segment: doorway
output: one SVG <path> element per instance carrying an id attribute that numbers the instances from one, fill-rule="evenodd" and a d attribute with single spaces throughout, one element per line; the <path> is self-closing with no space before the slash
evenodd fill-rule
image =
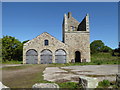
<path id="1" fill-rule="evenodd" d="M 41 53 L 41 59 L 40 63 L 43 64 L 48 64 L 52 63 L 52 52 L 51 51 L 46 49 L 47 50 L 43 50 Z"/>
<path id="2" fill-rule="evenodd" d="M 76 51 L 75 54 L 75 62 L 81 62 L 81 53 L 78 51 Z"/>
<path id="3" fill-rule="evenodd" d="M 56 51 L 55 54 L 55 63 L 66 63 L 66 52 L 63 50 L 60 49 Z"/>
<path id="4" fill-rule="evenodd" d="M 36 50 L 32 49 L 30 51 L 29 49 L 26 53 L 26 64 L 37 64 L 38 62 L 38 54 Z"/>

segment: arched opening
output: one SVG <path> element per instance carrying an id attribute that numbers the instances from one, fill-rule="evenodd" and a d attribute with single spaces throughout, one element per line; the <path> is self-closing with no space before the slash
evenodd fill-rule
<path id="1" fill-rule="evenodd" d="M 37 64 L 38 62 L 38 54 L 36 50 L 32 49 L 30 51 L 29 49 L 26 53 L 26 64 Z"/>
<path id="2" fill-rule="evenodd" d="M 55 63 L 66 63 L 66 52 L 64 50 L 60 49 L 56 51 L 55 54 Z"/>
<path id="3" fill-rule="evenodd" d="M 75 54 L 75 62 L 81 62 L 81 53 L 78 51 L 76 51 Z"/>
<path id="4" fill-rule="evenodd" d="M 40 63 L 43 64 L 48 64 L 52 63 L 52 52 L 49 50 L 43 50 L 41 53 L 41 59 Z"/>

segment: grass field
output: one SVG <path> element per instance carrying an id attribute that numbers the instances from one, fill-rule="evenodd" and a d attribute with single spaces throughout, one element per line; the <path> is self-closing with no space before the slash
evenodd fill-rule
<path id="1" fill-rule="evenodd" d="M 116 56 L 113 56 L 109 53 L 99 53 L 91 55 L 91 63 L 102 64 L 120 64 L 120 57 Z"/>

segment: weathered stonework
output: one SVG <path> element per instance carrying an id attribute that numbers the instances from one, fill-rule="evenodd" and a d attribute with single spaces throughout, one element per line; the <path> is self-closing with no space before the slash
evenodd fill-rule
<path id="1" fill-rule="evenodd" d="M 28 41 L 28 42 L 24 44 L 23 51 L 23 56 L 24 54 L 23 58 L 23 62 L 25 65 L 26 61 L 26 52 L 31 49 L 33 49 L 37 51 L 38 53 L 38 64 L 40 64 L 41 52 L 43 50 L 47 50 L 45 49 L 52 51 L 53 56 L 52 54 L 53 57 L 52 58 L 53 63 L 55 63 L 55 51 L 61 49 L 66 51 L 67 57 L 66 56 L 67 60 L 69 60 L 69 58 L 68 45 L 65 44 L 55 38 L 49 34 L 45 32 L 46 33 L 44 33 L 30 41 Z M 44 41 L 45 39 L 49 40 L 49 45 L 47 46 L 44 45 Z M 68 62 L 70 61 L 66 61 Z"/>
<path id="2" fill-rule="evenodd" d="M 33 59 L 34 61 L 34 56 L 38 57 L 37 58 L 37 64 L 40 64 L 42 59 L 43 61 L 47 56 L 42 57 L 43 54 L 44 56 L 44 52 L 42 55 L 42 51 L 47 50 L 49 50 L 50 51 L 52 55 L 51 54 L 52 63 L 55 63 L 56 57 L 59 58 L 58 60 L 60 60 L 60 56 L 62 60 L 63 57 L 65 61 L 66 59 L 66 63 L 72 62 L 73 59 L 76 63 L 76 58 L 77 60 L 78 58 L 77 62 L 90 62 L 90 51 L 89 32 L 89 18 L 88 13 L 86 16 L 81 23 L 80 23 L 72 17 L 71 13 L 69 12 L 67 17 L 66 13 L 64 16 L 63 25 L 63 42 L 60 41 L 55 38 L 49 34 L 45 32 L 33 39 L 24 44 L 23 49 L 23 63 L 26 64 L 26 60 Z M 26 53 L 30 50 L 34 50 L 37 54 L 35 55 L 31 55 L 28 59 L 29 54 Z M 45 45 L 45 40 L 49 41 L 49 45 Z M 63 51 L 64 55 L 60 53 Z M 58 52 L 56 52 L 60 50 L 62 50 L 62 51 Z M 61 54 L 61 55 L 62 56 L 58 55 L 56 54 Z M 48 55 L 48 59 L 49 57 L 51 55 Z"/>
<path id="3" fill-rule="evenodd" d="M 116 74 L 116 84 L 119 88 L 120 86 L 120 73 Z"/>
<path id="4" fill-rule="evenodd" d="M 54 83 L 37 83 L 32 86 L 33 90 L 35 89 L 33 88 L 39 88 L 37 89 L 41 88 L 40 89 L 42 88 L 52 90 L 56 90 L 53 88 L 57 88 L 55 89 L 59 88 L 58 84 Z"/>
<path id="5" fill-rule="evenodd" d="M 90 37 L 89 28 L 89 15 L 87 14 L 86 16 L 81 23 L 80 23 L 72 17 L 71 13 L 69 13 L 67 17 L 66 13 L 64 16 L 63 27 L 63 42 L 69 46 L 70 48 L 69 47 L 70 57 L 69 55 L 70 60 L 74 60 L 75 58 L 75 52 L 78 51 L 81 53 L 81 61 L 79 62 L 83 62 L 85 60 L 86 62 L 90 62 L 90 48 L 89 35 Z M 74 30 L 71 30 L 72 29 Z"/>

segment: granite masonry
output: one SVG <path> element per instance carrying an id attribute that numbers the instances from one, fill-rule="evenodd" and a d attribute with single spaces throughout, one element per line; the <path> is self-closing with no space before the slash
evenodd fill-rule
<path id="1" fill-rule="evenodd" d="M 75 19 L 72 17 L 72 13 L 70 12 L 68 12 L 67 16 L 65 13 L 62 26 L 63 30 L 63 41 L 60 41 L 58 40 L 54 37 L 49 34 L 50 33 L 45 32 L 33 39 L 25 43 L 23 47 L 23 63 L 26 64 L 42 64 L 57 63 L 61 63 L 78 62 L 90 62 L 90 43 L 89 39 L 90 35 L 89 28 L 89 15 L 87 14 L 84 19 L 83 19 L 81 23 L 80 23 Z"/>

